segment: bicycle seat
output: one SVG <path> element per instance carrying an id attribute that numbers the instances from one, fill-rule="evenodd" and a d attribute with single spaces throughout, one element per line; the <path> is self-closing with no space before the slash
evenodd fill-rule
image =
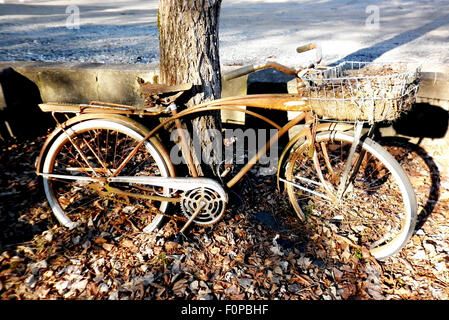
<path id="1" fill-rule="evenodd" d="M 170 86 L 163 84 L 159 84 L 143 83 L 145 84 L 140 84 L 141 88 L 141 92 L 146 95 L 156 95 L 170 93 L 184 92 L 192 88 L 192 84 L 191 83 L 187 83 L 178 85 Z"/>

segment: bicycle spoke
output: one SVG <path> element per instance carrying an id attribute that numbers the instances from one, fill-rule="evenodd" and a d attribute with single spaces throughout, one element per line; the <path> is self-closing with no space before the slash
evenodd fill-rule
<path id="1" fill-rule="evenodd" d="M 156 199 L 145 197 L 155 195 L 156 191 L 150 188 L 141 188 L 132 184 L 117 183 L 108 185 L 111 189 L 99 182 L 105 183 L 105 178 L 112 174 L 114 170 L 136 146 L 144 135 L 136 135 L 136 132 L 126 126 L 120 125 L 114 122 L 106 122 L 107 127 L 103 128 L 105 121 L 90 120 L 74 126 L 70 132 L 71 136 L 62 135 L 53 142 L 57 145 L 45 160 L 43 176 L 47 197 L 52 198 L 52 209 L 57 215 L 61 222 L 68 224 L 72 221 L 85 221 L 87 214 L 96 217 L 104 212 L 107 224 L 112 223 L 120 229 L 128 227 L 119 221 L 126 216 L 140 231 L 150 225 L 150 230 L 156 227 L 162 220 L 163 216 L 158 213 L 166 210 L 168 203 L 161 198 Z M 123 172 L 124 175 L 136 175 L 169 176 L 168 170 L 164 166 L 162 171 L 159 166 L 164 161 L 157 152 L 153 154 L 149 148 L 150 142 L 147 142 L 131 160 Z M 130 218 L 136 205 L 140 205 L 149 209 L 153 208 L 145 219 Z M 123 198 L 118 201 L 108 201 L 116 197 L 116 192 L 123 192 Z M 163 187 L 159 192 L 163 196 L 166 192 Z M 158 156 L 159 164 L 154 160 L 154 154 Z M 141 197 L 131 197 L 130 194 L 135 194 Z M 85 165 L 86 159 L 90 165 Z M 76 127 L 83 128 L 77 131 Z M 114 224 L 113 219 L 118 219 Z M 115 190 L 113 193 L 107 190 Z"/>
<path id="2" fill-rule="evenodd" d="M 317 140 L 316 152 L 318 153 L 315 159 L 308 157 L 306 143 L 300 146 L 296 152 L 292 154 L 286 175 L 287 180 L 293 181 L 287 187 L 290 198 L 298 215 L 316 219 L 317 225 L 331 223 L 337 226 L 336 233 L 347 236 L 360 245 L 365 245 L 370 248 L 382 246 L 395 238 L 396 235 L 404 231 L 403 222 L 405 211 L 403 196 L 396 179 L 382 162 L 373 153 L 368 152 L 359 145 L 355 150 L 349 167 L 348 162 L 352 144 L 347 142 L 332 138 L 333 139 Z M 340 201 L 323 197 L 327 190 L 325 183 L 337 190 L 340 185 L 340 178 L 348 167 L 350 169 L 346 189 Z"/>
<path id="3" fill-rule="evenodd" d="M 307 189 L 307 188 L 295 183 L 286 180 L 281 178 L 280 181 L 290 184 L 299 189 L 306 192 L 324 199 L 330 200 L 330 198 L 324 194 L 322 193 L 317 192 L 313 190 Z"/>

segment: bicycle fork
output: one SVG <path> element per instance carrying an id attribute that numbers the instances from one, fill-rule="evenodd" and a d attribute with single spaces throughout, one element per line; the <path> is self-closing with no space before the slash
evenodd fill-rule
<path id="1" fill-rule="evenodd" d="M 372 124 L 366 135 L 364 137 L 362 136 L 363 122 L 357 122 L 354 128 L 354 139 L 350 149 L 348 157 L 342 177 L 337 191 L 336 199 L 337 203 L 341 201 L 347 189 L 354 179 L 356 175 L 359 170 L 363 160 L 366 153 L 366 150 L 362 148 L 358 157 L 352 169 L 351 168 L 354 158 L 357 147 L 361 142 L 368 137 L 371 137 L 374 133 L 375 128 L 375 124 Z"/>
<path id="2" fill-rule="evenodd" d="M 339 184 L 336 196 L 336 201 L 339 202 L 342 200 L 343 195 L 351 181 L 351 179 L 348 180 L 349 174 L 351 170 L 351 166 L 355 153 L 357 147 L 360 141 L 362 131 L 363 127 L 363 123 L 357 122 L 354 128 L 354 139 L 349 152 L 348 158 L 347 158 L 343 174 L 340 180 L 340 184 Z M 357 172 L 358 168 L 353 168 L 355 169 L 352 173 Z M 363 158 L 361 154 L 357 162 Z"/>

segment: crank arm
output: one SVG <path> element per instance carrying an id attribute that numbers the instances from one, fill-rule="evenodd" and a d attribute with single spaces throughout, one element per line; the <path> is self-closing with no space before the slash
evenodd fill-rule
<path id="1" fill-rule="evenodd" d="M 184 225 L 180 231 L 178 231 L 182 234 L 183 234 L 185 230 L 189 227 L 194 220 L 199 214 L 204 207 L 206 206 L 205 202 L 201 201 L 200 200 L 200 204 L 194 213 L 190 218 Z"/>

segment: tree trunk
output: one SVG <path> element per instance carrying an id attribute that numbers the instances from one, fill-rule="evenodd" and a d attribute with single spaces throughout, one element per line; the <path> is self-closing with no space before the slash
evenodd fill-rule
<path id="1" fill-rule="evenodd" d="M 193 83 L 192 96 L 186 103 L 187 107 L 209 100 L 220 98 L 221 90 L 221 77 L 218 46 L 218 31 L 221 0 L 160 0 L 158 21 L 159 27 L 160 57 L 160 83 L 171 85 L 186 83 Z M 212 145 L 217 136 L 206 129 L 221 129 L 220 112 L 213 112 L 196 118 L 192 122 L 193 132 L 200 138 L 202 150 L 205 150 Z M 203 166 L 204 171 L 197 165 L 199 175 L 210 175 L 212 166 Z M 195 162 L 199 164 L 202 156 L 194 153 Z M 212 154 L 212 162 L 219 162 L 218 155 Z"/>

